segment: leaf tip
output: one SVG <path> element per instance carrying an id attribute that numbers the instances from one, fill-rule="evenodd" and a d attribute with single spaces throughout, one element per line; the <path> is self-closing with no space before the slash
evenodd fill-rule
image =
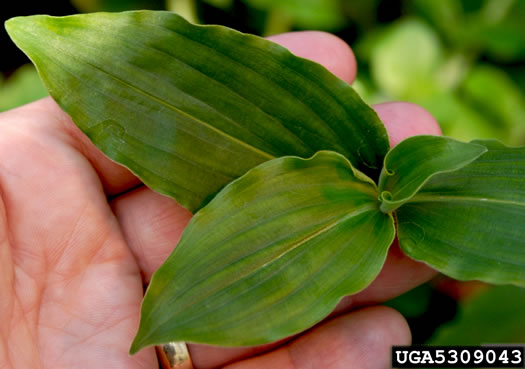
<path id="1" fill-rule="evenodd" d="M 14 17 L 9 19 L 5 21 L 4 26 L 7 32 L 13 40 L 13 36 L 17 34 L 23 27 L 20 27 L 23 25 L 23 21 L 25 17 L 17 16 L 19 17 Z"/>
<path id="2" fill-rule="evenodd" d="M 137 339 L 137 337 L 135 337 L 135 338 L 133 341 L 129 350 L 129 354 L 132 355 L 136 354 L 142 347 Z"/>
<path id="3" fill-rule="evenodd" d="M 140 334 L 140 328 L 139 331 L 135 337 L 130 347 L 129 352 L 130 356 L 135 354 L 145 347 L 149 345 L 148 344 L 144 339 L 143 335 Z"/>
<path id="4" fill-rule="evenodd" d="M 487 146 L 483 145 L 483 144 L 473 141 L 469 142 L 471 143 L 466 143 L 462 142 L 463 144 L 467 144 L 468 145 L 472 148 L 472 151 L 473 155 L 477 158 L 487 152 L 488 150 Z"/>
<path id="5" fill-rule="evenodd" d="M 142 310 L 138 330 L 133 340 L 129 350 L 129 354 L 132 355 L 138 352 L 144 348 L 153 344 L 160 343 L 152 341 L 150 333 L 152 332 L 148 328 L 144 322 L 144 318 L 145 312 Z"/>
<path id="6" fill-rule="evenodd" d="M 25 48 L 29 45 L 38 44 L 43 42 L 40 30 L 46 26 L 46 19 L 51 17 L 44 15 L 32 15 L 30 16 L 19 16 L 8 19 L 4 24 L 4 26 L 9 36 L 15 44 L 25 52 Z"/>

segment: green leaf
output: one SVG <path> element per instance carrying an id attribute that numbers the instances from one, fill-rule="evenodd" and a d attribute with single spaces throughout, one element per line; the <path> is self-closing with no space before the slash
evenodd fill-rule
<path id="1" fill-rule="evenodd" d="M 525 14 L 525 2 L 522 0 L 489 0 L 484 2 L 483 7 L 476 17 L 471 17 L 471 24 L 465 27 L 467 31 L 466 37 L 468 42 L 478 48 L 484 49 L 490 58 L 499 61 L 513 62 L 523 61 L 525 55 L 525 51 L 523 47 L 525 40 L 525 33 L 523 25 L 523 21 Z"/>
<path id="2" fill-rule="evenodd" d="M 114 12 L 139 9 L 165 9 L 165 0 L 72 0 L 73 5 L 82 12 L 92 12 L 103 11 Z"/>
<path id="3" fill-rule="evenodd" d="M 421 285 L 383 304 L 383 305 L 388 306 L 398 311 L 406 318 L 414 319 L 423 316 L 429 309 L 432 300 L 433 288 L 428 282 Z"/>
<path id="4" fill-rule="evenodd" d="M 497 284 L 507 283 L 525 286 L 525 147 L 515 148 L 508 147 L 496 141 L 475 141 L 475 143 L 486 146 L 488 151 L 470 164 L 457 171 L 439 174 L 431 178 L 408 202 L 398 209 L 397 213 L 399 242 L 404 252 L 415 259 L 423 261 L 438 270 L 456 279 L 465 280 L 475 279 Z"/>
<path id="5" fill-rule="evenodd" d="M 525 304 L 525 289 L 509 286 L 498 286 L 490 288 L 479 295 L 461 302 L 457 319 L 441 327 L 431 339 L 429 343 L 439 345 L 477 345 L 495 343 L 525 343 L 525 312 L 523 308 Z"/>
<path id="6" fill-rule="evenodd" d="M 194 216 L 185 230 L 177 247 L 168 259 L 154 275 L 143 302 L 140 328 L 131 350 L 132 354 L 145 346 L 171 341 L 184 341 L 231 346 L 264 344 L 297 333 L 315 324 L 331 312 L 342 296 L 354 293 L 368 286 L 380 271 L 395 233 L 392 216 L 379 212 L 376 187 L 370 179 L 352 168 L 348 160 L 335 152 L 320 152 L 310 159 L 284 157 L 262 164 L 227 186 L 205 207 Z"/>
<path id="7" fill-rule="evenodd" d="M 230 9 L 233 5 L 233 0 L 203 0 L 204 2 L 209 4 L 217 8 L 224 9 Z"/>
<path id="8" fill-rule="evenodd" d="M 433 95 L 438 87 L 439 81 L 435 78 L 443 60 L 443 52 L 441 43 L 435 31 L 425 23 L 417 19 L 405 19 L 391 25 L 374 46 L 372 50 L 370 64 L 372 76 L 381 90 L 394 98 L 411 100 Z"/>
<path id="9" fill-rule="evenodd" d="M 461 142 L 447 137 L 421 135 L 408 138 L 392 149 L 386 156 L 379 182 L 379 189 L 381 201 L 381 211 L 386 212 L 391 212 L 410 200 L 429 179 L 437 174 L 456 170 L 470 163 L 488 150 L 482 145 Z"/>
<path id="10" fill-rule="evenodd" d="M 486 115 L 482 113 L 476 108 L 467 103 L 466 99 L 461 94 L 448 92 L 432 96 L 433 97 L 420 101 L 420 104 L 432 114 L 440 124 L 444 135 L 449 136 L 464 141 L 470 141 L 474 139 L 497 139 L 501 140 L 505 138 L 505 133 L 498 130 L 495 126 L 493 120 Z"/>
<path id="11" fill-rule="evenodd" d="M 106 155 L 129 168 L 154 190 L 173 197 L 181 204 L 195 212 L 222 187 L 251 168 L 267 160 L 284 155 L 309 156 L 320 150 L 334 150 L 346 156 L 354 166 L 373 177 L 378 176 L 381 161 L 388 150 L 386 130 L 373 110 L 364 103 L 347 83 L 343 82 L 316 63 L 294 56 L 286 49 L 269 41 L 219 26 L 197 26 L 170 12 L 137 11 L 121 13 L 97 13 L 63 17 L 35 16 L 14 18 L 6 22 L 6 28 L 15 42 L 33 61 L 51 95 L 75 122 Z"/>
<path id="12" fill-rule="evenodd" d="M 489 118 L 495 128 L 506 134 L 506 143 L 510 143 L 519 144 L 525 133 L 525 95 L 511 77 L 500 69 L 489 65 L 479 65 L 474 67 L 465 80 L 462 86 L 462 95 L 466 97 L 475 107 L 478 112 Z"/>
<path id="13" fill-rule="evenodd" d="M 434 29 L 436 29 L 442 33 L 449 41 L 456 41 L 458 37 L 462 36 L 463 32 L 462 27 L 465 22 L 465 16 L 460 1 L 454 0 L 442 0 L 438 1 L 418 0 L 413 0 L 408 4 L 415 9 L 415 12 L 419 14 L 431 23 Z"/>
<path id="14" fill-rule="evenodd" d="M 339 0 L 242 0 L 248 5 L 255 8 L 270 11 L 279 11 L 284 13 L 291 18 L 297 26 L 307 29 L 317 29 L 332 30 L 340 28 L 344 25 L 345 20 L 342 12 L 341 5 Z"/>

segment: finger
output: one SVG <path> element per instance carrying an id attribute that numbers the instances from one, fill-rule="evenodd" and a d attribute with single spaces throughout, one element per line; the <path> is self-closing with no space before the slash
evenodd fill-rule
<path id="1" fill-rule="evenodd" d="M 189 211 L 182 207 L 174 200 L 154 192 L 143 186 L 116 198 L 111 202 L 111 206 L 120 224 L 122 232 L 138 263 L 143 275 L 144 283 L 149 283 L 152 275 L 165 260 L 173 250 L 192 215 Z"/>
<path id="2" fill-rule="evenodd" d="M 268 39 L 281 45 L 287 48 L 293 53 L 298 56 L 312 60 L 322 65 L 332 73 L 348 83 L 352 83 L 355 78 L 357 69 L 355 57 L 350 47 L 341 39 L 331 34 L 317 31 L 303 31 L 299 32 L 292 32 L 268 37 Z"/>
<path id="3" fill-rule="evenodd" d="M 80 362 L 87 367 L 101 367 L 95 364 L 103 358 L 110 368 L 126 364 L 129 369 L 154 364 L 154 350 L 148 349 L 132 359 L 125 353 L 138 322 L 139 305 L 142 298 L 141 282 L 135 261 L 123 239 L 117 221 L 108 206 L 97 175 L 84 157 L 70 145 L 66 134 L 38 121 L 49 119 L 35 104 L 29 108 L 10 111 L 0 117 L 0 236 L 0 264 L 5 273 L 0 273 L 0 286 L 14 276 L 14 281 L 8 289 L 2 288 L 0 315 L 8 324 L 0 324 L 0 343 L 9 341 L 8 357 L 15 357 L 21 361 L 20 367 L 30 367 L 29 360 L 34 353 L 50 362 L 56 362 L 55 367 L 68 367 L 71 362 Z"/>
<path id="4" fill-rule="evenodd" d="M 235 363 L 224 368 L 227 369 L 261 369 L 265 368 L 298 369 L 316 368 L 333 369 L 360 368 L 365 369 L 378 369 L 390 367 L 390 349 L 392 345 L 406 345 L 410 343 L 410 332 L 407 324 L 401 315 L 394 310 L 384 307 L 371 307 L 354 312 L 327 322 L 306 333 L 290 343 L 270 353 Z"/>
<path id="5" fill-rule="evenodd" d="M 424 134 L 431 135 L 442 135 L 441 130 L 439 125 L 432 115 L 427 111 L 421 107 L 415 104 L 403 102 L 390 102 L 386 103 L 374 105 L 374 109 L 377 113 L 387 129 L 390 141 L 392 147 L 396 145 L 403 140 L 411 136 Z"/>

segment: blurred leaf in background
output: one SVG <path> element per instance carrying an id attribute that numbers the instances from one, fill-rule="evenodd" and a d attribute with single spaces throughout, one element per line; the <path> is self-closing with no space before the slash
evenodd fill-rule
<path id="1" fill-rule="evenodd" d="M 47 96 L 47 92 L 42 83 L 35 68 L 31 64 L 27 64 L 15 70 L 17 71 L 5 81 L 0 81 L 0 111 L 8 110 Z"/>
<path id="2" fill-rule="evenodd" d="M 371 51 L 370 60 L 371 75 L 378 88 L 389 96 L 404 100 L 423 99 L 436 93 L 439 89 L 439 84 L 437 78 L 439 68 L 443 62 L 443 52 L 439 38 L 429 26 L 417 19 L 405 19 L 390 26 L 376 42 Z"/>
<path id="3" fill-rule="evenodd" d="M 340 5 L 340 0 L 242 0 L 248 5 L 252 7 L 267 11 L 269 14 L 269 22 L 282 22 L 284 27 L 272 23 L 266 31 L 267 33 L 286 32 L 291 28 L 296 27 L 303 29 L 317 29 L 333 31 L 343 26 L 345 20 Z"/>
<path id="4" fill-rule="evenodd" d="M 421 316 L 429 309 L 433 292 L 435 292 L 430 283 L 426 283 L 418 287 L 385 303 L 385 305 L 393 308 L 402 313 L 405 318 L 415 318 Z"/>
<path id="5" fill-rule="evenodd" d="M 384 304 L 397 310 L 407 319 L 413 335 L 413 344 L 458 345 L 478 345 L 488 343 L 525 343 L 525 289 L 512 286 L 491 286 L 476 282 L 467 283 L 455 281 L 447 278 L 437 277 L 435 279 L 412 290 Z"/>
<path id="6" fill-rule="evenodd" d="M 525 58 L 525 50 L 523 46 L 525 42 L 525 30 L 522 24 L 525 14 L 525 2 L 521 0 L 442 0 L 438 1 L 418 0 L 411 0 L 406 3 L 410 9 L 424 18 L 440 32 L 449 45 L 473 53 L 486 53 L 490 58 L 500 61 L 511 61 Z"/>
<path id="7" fill-rule="evenodd" d="M 496 138 L 508 144 L 509 138 L 503 133 L 494 128 L 492 122 L 490 121 L 473 107 L 468 104 L 463 98 L 455 93 L 450 92 L 439 94 L 423 102 L 418 102 L 423 106 L 430 111 L 440 124 L 444 134 L 464 141 L 468 141 L 478 138 Z"/>
<path id="8" fill-rule="evenodd" d="M 525 289 L 512 286 L 496 286 L 482 292 L 475 296 L 460 302 L 459 309 L 456 319 L 439 328 L 428 343 L 439 345 L 478 345 L 488 343 L 525 343 Z"/>
<path id="9" fill-rule="evenodd" d="M 228 9 L 232 7 L 233 3 L 233 0 L 203 0 L 207 3 L 218 8 L 224 9 Z M 176 1 L 178 0 L 174 0 Z"/>
<path id="10" fill-rule="evenodd" d="M 116 12 L 130 10 L 146 9 L 159 10 L 165 9 L 165 0 L 71 0 L 72 4 L 81 12 L 94 12 L 101 11 Z"/>
<path id="11" fill-rule="evenodd" d="M 71 0 L 72 4 L 81 12 L 97 12 L 101 11 L 114 12 L 145 9 L 154 10 L 168 10 L 173 11 L 181 15 L 193 23 L 198 23 L 198 19 L 196 13 L 196 0 Z M 218 7 L 222 7 L 230 5 L 233 0 L 209 0 L 211 4 Z"/>
<path id="12" fill-rule="evenodd" d="M 342 27 L 345 23 L 345 19 L 342 12 L 341 6 L 342 0 L 241 0 L 245 6 L 259 12 L 265 19 L 265 24 L 261 33 L 263 35 L 268 35 L 285 32 L 295 28 L 304 29 L 317 29 L 329 31 L 333 31 Z M 224 10 L 231 10 L 240 1 L 228 0 L 202 0 L 208 4 Z"/>
<path id="13" fill-rule="evenodd" d="M 461 87 L 460 92 L 477 110 L 490 119 L 495 129 L 507 137 L 510 144 L 519 144 L 525 142 L 525 96 L 523 92 L 507 73 L 489 64 L 478 64 L 473 67 Z"/>
<path id="14" fill-rule="evenodd" d="M 431 112 L 441 125 L 445 135 L 464 140 L 479 138 L 497 138 L 508 144 L 516 145 L 525 144 L 524 89 L 512 77 L 503 70 L 504 63 L 511 63 L 513 74 L 524 73 L 523 55 L 525 51 L 525 43 L 520 39 L 525 33 L 525 26 L 515 30 L 518 19 L 525 20 L 525 0 L 483 0 L 479 1 L 457 0 L 430 1 L 424 0 L 406 0 L 404 4 L 404 16 L 392 23 L 375 25 L 371 32 L 357 41 L 357 55 L 365 69 L 361 69 L 357 81 L 358 90 L 368 102 L 374 103 L 392 100 L 402 100 L 420 104 Z M 510 29 L 515 31 L 514 35 L 502 36 Z"/>
<path id="15" fill-rule="evenodd" d="M 405 18 L 397 22 L 387 26 L 381 34 L 368 41 L 369 45 L 361 44 L 359 50 L 364 50 L 370 55 L 364 55 L 369 61 L 371 80 L 377 89 L 376 96 L 382 96 L 373 103 L 395 100 L 399 100 L 413 102 L 421 105 L 430 111 L 441 124 L 444 134 L 464 140 L 470 140 L 476 138 L 502 138 L 487 120 L 470 107 L 456 92 L 468 68 L 465 58 L 461 54 L 447 52 L 435 29 L 421 19 L 417 18 Z"/>
<path id="16" fill-rule="evenodd" d="M 412 335 L 412 344 L 423 344 L 432 336 L 437 328 L 444 323 L 449 321 L 454 318 L 457 308 L 457 304 L 455 300 L 435 287 L 433 280 L 401 295 L 385 303 L 385 305 L 393 308 L 401 313 L 405 318 L 409 324 Z"/>

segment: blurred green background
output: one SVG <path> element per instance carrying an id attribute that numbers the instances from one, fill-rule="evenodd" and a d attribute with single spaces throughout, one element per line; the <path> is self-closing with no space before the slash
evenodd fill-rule
<path id="1" fill-rule="evenodd" d="M 357 58 L 359 69 L 354 87 L 369 104 L 395 100 L 414 102 L 423 106 L 436 117 L 445 135 L 464 140 L 479 138 L 496 138 L 510 145 L 525 145 L 525 0 L 133 0 L 65 0 L 51 2 L 21 2 L 0 5 L 2 21 L 14 16 L 41 13 L 55 15 L 97 11 L 119 11 L 135 9 L 166 9 L 177 12 L 193 22 L 205 24 L 222 24 L 242 31 L 264 36 L 294 30 L 318 29 L 336 34 L 352 46 Z M 525 342 L 525 290 L 514 287 L 490 287 L 477 283 L 458 283 L 442 276 L 388 303 L 403 313 L 411 325 L 415 343 L 468 344 L 514 342 Z M 47 95 L 34 69 L 10 41 L 3 30 L 0 35 L 2 55 L 0 59 L 0 112 L 21 105 Z"/>

